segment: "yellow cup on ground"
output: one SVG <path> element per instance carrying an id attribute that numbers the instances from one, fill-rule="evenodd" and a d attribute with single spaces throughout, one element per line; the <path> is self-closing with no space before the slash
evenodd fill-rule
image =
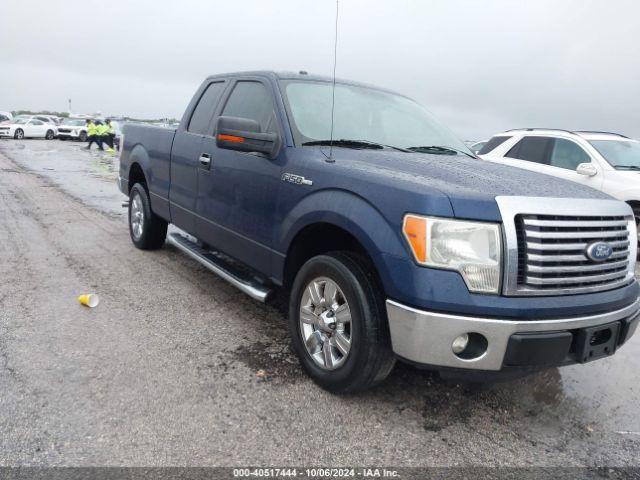
<path id="1" fill-rule="evenodd" d="M 78 297 L 78 301 L 83 305 L 88 306 L 86 307 L 92 308 L 96 307 L 99 303 L 100 300 L 98 295 L 96 294 L 83 294 Z"/>

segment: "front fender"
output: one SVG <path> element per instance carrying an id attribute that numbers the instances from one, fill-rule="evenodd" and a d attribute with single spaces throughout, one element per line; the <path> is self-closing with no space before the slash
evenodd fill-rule
<path id="1" fill-rule="evenodd" d="M 393 288 L 393 283 L 386 259 L 390 257 L 397 257 L 408 258 L 409 254 L 401 234 L 401 219 L 397 219 L 397 223 L 389 222 L 380 211 L 365 199 L 353 193 L 336 189 L 327 189 L 310 194 L 299 202 L 282 221 L 276 244 L 277 251 L 287 252 L 295 236 L 307 226 L 318 223 L 327 223 L 341 228 L 353 235 L 364 248 L 372 259 L 387 293 Z"/>

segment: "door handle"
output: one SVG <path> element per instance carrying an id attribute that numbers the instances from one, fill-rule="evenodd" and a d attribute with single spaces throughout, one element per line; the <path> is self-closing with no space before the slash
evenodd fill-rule
<path id="1" fill-rule="evenodd" d="M 202 153 L 199 158 L 200 165 L 204 167 L 209 167 L 211 162 L 211 157 L 209 154 L 203 153 Z"/>

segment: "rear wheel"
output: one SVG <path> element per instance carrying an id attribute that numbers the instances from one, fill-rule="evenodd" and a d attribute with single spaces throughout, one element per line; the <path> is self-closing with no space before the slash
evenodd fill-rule
<path id="1" fill-rule="evenodd" d="M 24 131 L 21 129 L 17 129 L 14 134 L 14 138 L 17 139 L 23 139 L 24 137 Z"/>
<path id="2" fill-rule="evenodd" d="M 53 130 L 49 130 L 46 132 L 45 139 L 50 140 L 54 139 L 55 135 L 54 131 Z"/>
<path id="3" fill-rule="evenodd" d="M 129 214 L 129 228 L 132 241 L 137 248 L 147 250 L 159 249 L 164 244 L 166 237 L 168 224 L 165 220 L 154 214 L 151 210 L 149 196 L 145 185 L 136 183 L 130 191 Z"/>
<path id="4" fill-rule="evenodd" d="M 316 383 L 328 390 L 338 393 L 346 393 L 364 390 L 371 387 L 385 379 L 396 361 L 391 349 L 383 295 L 373 271 L 373 267 L 361 256 L 348 252 L 333 252 L 328 254 L 314 257 L 305 263 L 297 274 L 292 287 L 289 310 L 289 325 L 294 347 L 303 367 Z"/>

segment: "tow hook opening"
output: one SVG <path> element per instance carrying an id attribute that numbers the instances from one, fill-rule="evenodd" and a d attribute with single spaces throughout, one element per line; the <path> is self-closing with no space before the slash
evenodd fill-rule
<path id="1" fill-rule="evenodd" d="M 488 348 L 488 340 L 481 334 L 474 332 L 469 332 L 458 336 L 453 340 L 452 347 L 453 353 L 459 358 L 465 360 L 473 360 L 479 358 L 485 354 Z"/>
<path id="2" fill-rule="evenodd" d="M 589 344 L 592 346 L 595 346 L 603 344 L 609 341 L 612 335 L 611 329 L 605 329 L 603 330 L 597 331 L 592 334 L 589 340 Z"/>

